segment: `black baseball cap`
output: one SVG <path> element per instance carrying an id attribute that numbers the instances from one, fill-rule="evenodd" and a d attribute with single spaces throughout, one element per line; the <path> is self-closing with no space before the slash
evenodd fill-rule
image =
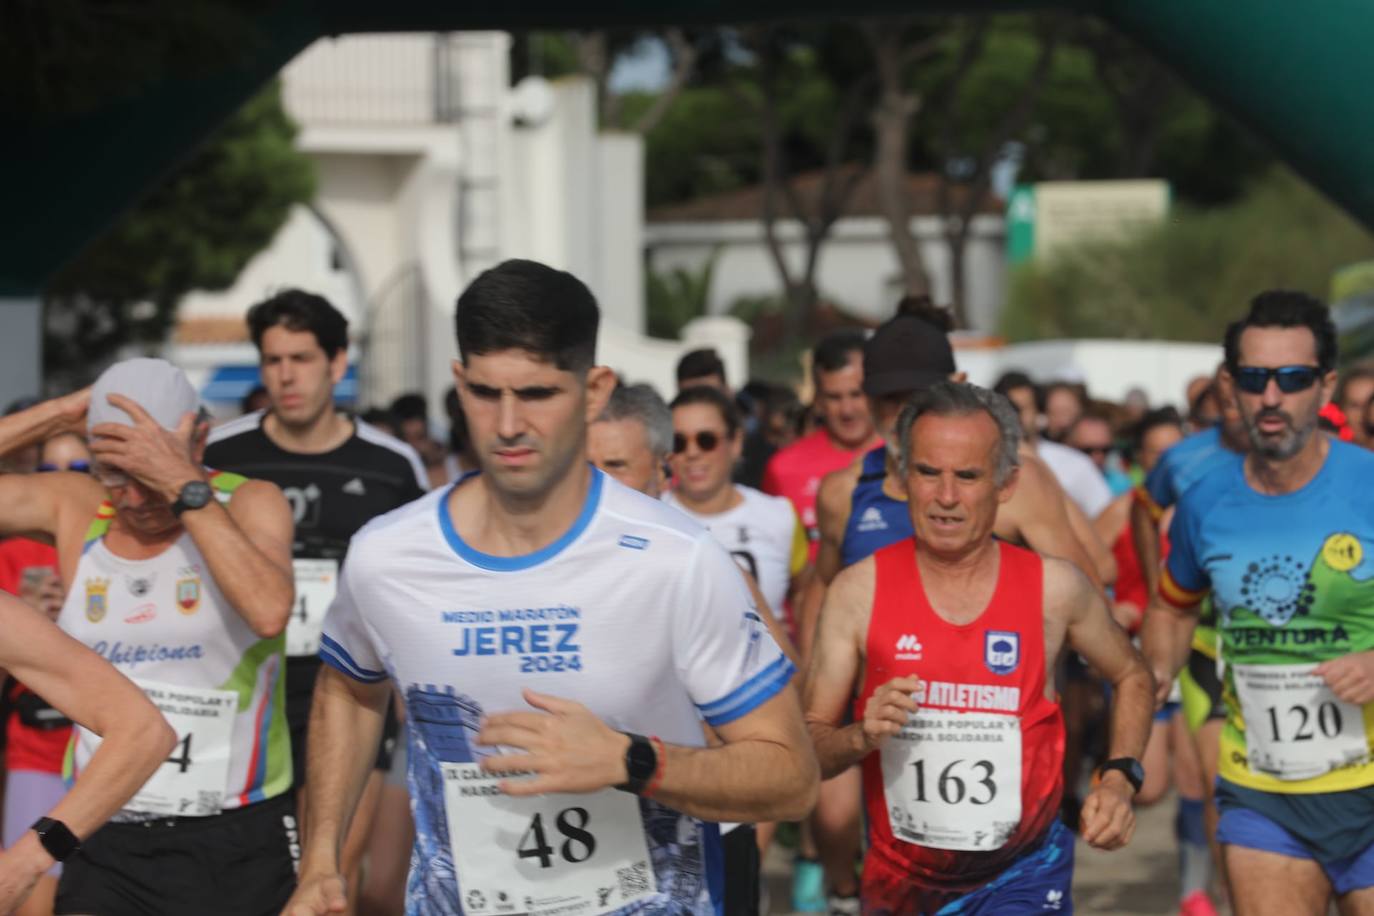
<path id="1" fill-rule="evenodd" d="M 863 349 L 864 389 L 866 394 L 874 396 L 914 392 L 946 379 L 957 370 L 947 332 L 928 321 L 913 314 L 898 314 L 878 328 L 866 342 Z"/>

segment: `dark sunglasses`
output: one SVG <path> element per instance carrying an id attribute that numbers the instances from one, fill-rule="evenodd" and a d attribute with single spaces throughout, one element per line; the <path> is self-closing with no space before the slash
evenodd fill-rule
<path id="1" fill-rule="evenodd" d="M 47 462 L 41 463 L 36 467 L 36 472 L 44 472 L 67 471 L 82 473 L 89 473 L 91 469 L 90 463 L 86 461 L 79 460 L 71 462 L 68 466 L 63 466 Z"/>
<path id="2" fill-rule="evenodd" d="M 695 442 L 699 450 L 703 452 L 711 452 L 720 444 L 721 438 L 717 433 L 710 431 L 703 431 L 695 434 Z M 673 454 L 680 454 L 686 451 L 689 443 L 689 437 L 679 433 L 675 433 L 673 439 Z"/>
<path id="3" fill-rule="evenodd" d="M 1077 449 L 1085 455 L 1107 455 L 1113 448 L 1109 445 L 1101 445 L 1097 446 L 1082 446 Z"/>
<path id="4" fill-rule="evenodd" d="M 1262 394 L 1266 389 L 1271 379 L 1276 380 L 1279 390 L 1286 394 L 1295 393 L 1312 387 L 1320 376 L 1321 372 L 1320 367 L 1295 365 L 1274 368 L 1241 366 L 1237 368 L 1232 374 L 1237 385 L 1241 390 L 1251 394 Z"/>

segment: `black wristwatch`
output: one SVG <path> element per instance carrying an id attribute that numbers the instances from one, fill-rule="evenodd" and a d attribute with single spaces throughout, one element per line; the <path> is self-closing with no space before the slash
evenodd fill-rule
<path id="1" fill-rule="evenodd" d="M 202 508 L 209 504 L 213 497 L 213 490 L 207 482 L 199 480 L 193 480 L 183 486 L 177 498 L 171 505 L 171 510 L 175 516 L 180 517 L 184 512 Z"/>
<path id="2" fill-rule="evenodd" d="M 1139 792 L 1143 784 L 1145 773 L 1142 765 L 1136 758 L 1124 757 L 1109 760 L 1101 765 L 1098 769 L 1099 778 L 1107 772 L 1113 770 L 1121 772 L 1132 785 L 1135 793 Z"/>
<path id="3" fill-rule="evenodd" d="M 38 835 L 40 843 L 56 862 L 63 862 L 81 847 L 80 841 L 63 822 L 49 817 L 41 817 L 30 827 Z"/>
<path id="4" fill-rule="evenodd" d="M 626 782 L 616 786 L 617 789 L 635 794 L 641 794 L 649 784 L 658 768 L 658 754 L 652 742 L 644 736 L 632 733 L 624 733 L 631 741 L 624 758 L 628 777 Z"/>

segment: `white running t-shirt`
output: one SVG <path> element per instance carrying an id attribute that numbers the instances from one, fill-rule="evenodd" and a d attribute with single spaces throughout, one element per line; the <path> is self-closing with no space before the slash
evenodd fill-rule
<path id="1" fill-rule="evenodd" d="M 706 527 L 730 553 L 741 567 L 753 576 L 772 612 L 781 616 L 791 579 L 800 573 L 807 560 L 808 544 L 805 531 L 790 500 L 784 497 L 768 495 L 750 487 L 735 485 L 743 500 L 738 505 L 722 513 L 711 515 L 700 514 L 684 506 L 672 491 L 664 495 L 664 501 L 684 512 Z"/>
<path id="2" fill-rule="evenodd" d="M 408 774 L 417 840 L 407 887 L 406 914 L 496 915 L 502 905 L 538 912 L 539 894 L 526 885 L 460 886 L 454 850 L 496 828 L 478 816 L 465 821 L 471 799 L 454 800 L 469 764 L 494 752 L 473 742 L 484 714 L 530 710 L 520 691 L 527 688 L 581 702 L 612 727 L 687 746 L 703 745 L 702 721 L 718 727 L 744 716 L 784 689 L 794 669 L 768 634 L 729 555 L 690 518 L 593 470 L 584 508 L 570 529 L 543 550 L 515 558 L 481 553 L 462 540 L 448 512 L 449 486 L 375 520 L 356 535 L 325 625 L 321 651 L 323 661 L 361 682 L 393 680 L 405 699 L 409 729 Z M 653 876 L 619 868 L 616 880 L 593 890 L 592 903 L 640 894 L 634 912 L 712 914 L 719 904 L 719 829 L 658 804 L 607 789 L 599 803 L 622 809 L 617 841 L 647 845 Z M 473 856 L 509 847 L 509 870 L 518 866 L 538 881 L 544 863 L 562 866 L 561 853 L 580 860 L 588 847 L 575 839 L 588 816 L 600 817 L 597 805 L 587 805 L 555 830 L 551 811 L 538 830 L 485 843 Z M 635 802 L 643 832 L 624 828 L 623 799 Z M 553 805 L 582 796 L 548 796 Z M 473 827 L 450 831 L 450 822 Z"/>

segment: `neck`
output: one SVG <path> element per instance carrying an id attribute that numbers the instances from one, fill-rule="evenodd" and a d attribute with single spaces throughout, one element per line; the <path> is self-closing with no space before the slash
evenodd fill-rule
<path id="1" fill-rule="evenodd" d="M 837 438 L 826 428 L 825 433 L 832 446 L 838 450 L 845 451 L 867 451 L 878 445 L 882 440 L 876 430 L 858 444 L 847 443 Z"/>
<path id="2" fill-rule="evenodd" d="M 331 407 L 310 423 L 299 427 L 285 425 L 276 414 L 269 411 L 263 418 L 262 427 L 264 432 L 271 441 L 285 451 L 299 453 L 321 453 L 337 448 L 353 434 L 353 423 L 345 416 L 335 411 Z"/>
<path id="3" fill-rule="evenodd" d="M 736 487 L 732 484 L 727 484 L 715 493 L 700 499 L 693 498 L 680 489 L 675 494 L 677 499 L 683 506 L 691 511 L 701 515 L 717 515 L 725 512 L 742 502 L 743 498 Z"/>
<path id="4" fill-rule="evenodd" d="M 465 539 L 480 551 L 497 556 L 522 556 L 547 547 L 570 529 L 583 509 L 591 481 L 591 467 L 580 460 L 556 485 L 544 494 L 526 497 L 504 493 L 493 487 L 487 473 L 473 479 L 478 506 L 462 515 L 475 520 L 471 534 L 464 533 Z M 451 516 L 457 525 L 458 514 L 452 511 L 463 487 L 455 489 L 449 500 Z"/>
<path id="5" fill-rule="evenodd" d="M 990 599 L 991 589 L 995 589 L 1000 559 L 1000 547 L 986 534 L 969 547 L 959 551 L 941 551 L 920 541 L 916 541 L 916 561 L 926 592 L 927 599 L 938 614 L 960 624 L 981 615 Z"/>
<path id="6" fill-rule="evenodd" d="M 1253 451 L 1246 457 L 1245 468 L 1247 481 L 1259 492 L 1266 495 L 1280 495 L 1297 491 L 1311 481 L 1320 471 L 1329 452 L 1330 445 L 1326 435 L 1317 429 L 1300 451 L 1289 459 L 1269 459 Z"/>

